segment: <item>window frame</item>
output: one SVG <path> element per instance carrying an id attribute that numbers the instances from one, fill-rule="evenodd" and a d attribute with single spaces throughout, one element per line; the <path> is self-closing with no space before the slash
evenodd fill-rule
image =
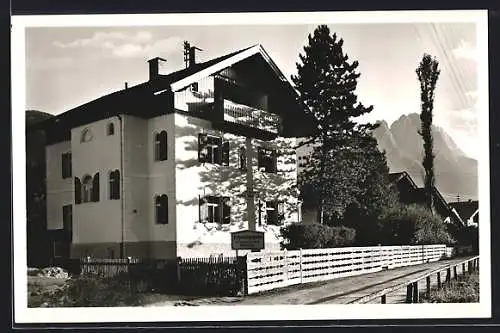
<path id="1" fill-rule="evenodd" d="M 121 187 L 120 180 L 121 175 L 120 174 L 120 170 L 116 169 L 114 170 L 109 172 L 108 181 L 109 190 L 108 197 L 109 200 L 118 200 L 121 198 L 120 187 Z"/>
<path id="2" fill-rule="evenodd" d="M 168 196 L 169 195 L 163 194 L 159 195 L 155 195 L 154 200 L 155 218 L 154 223 L 155 221 L 155 225 L 165 225 L 169 224 L 169 211 L 168 207 L 169 203 Z M 162 214 L 163 214 L 165 219 L 164 220 L 160 220 Z M 163 207 L 163 212 L 162 210 Z"/>
<path id="3" fill-rule="evenodd" d="M 219 136 L 205 133 L 199 133 L 198 138 L 198 162 L 203 163 L 216 164 L 224 166 L 229 166 L 230 154 L 230 140 L 224 140 L 223 136 Z"/>
<path id="4" fill-rule="evenodd" d="M 260 170 L 264 168 L 263 172 L 270 173 L 277 173 L 277 166 L 278 162 L 277 153 L 277 149 L 274 148 L 258 147 L 257 152 L 258 158 L 258 170 Z M 264 166 L 263 164 L 264 161 Z"/>
<path id="5" fill-rule="evenodd" d="M 87 203 L 92 202 L 93 194 L 93 177 L 87 174 L 83 178 L 82 176 L 81 187 L 81 203 Z"/>
<path id="6" fill-rule="evenodd" d="M 61 173 L 62 179 L 67 179 L 72 178 L 72 153 L 70 152 L 66 152 L 61 154 Z"/>
<path id="7" fill-rule="evenodd" d="M 168 160 L 168 133 L 166 130 L 162 130 L 162 131 L 154 133 L 154 161 L 159 162 Z"/>
<path id="8" fill-rule="evenodd" d="M 207 195 L 203 197 L 199 195 L 199 223 L 216 223 L 222 225 L 227 225 L 231 223 L 231 210 L 230 197 L 226 196 L 211 195 Z"/>

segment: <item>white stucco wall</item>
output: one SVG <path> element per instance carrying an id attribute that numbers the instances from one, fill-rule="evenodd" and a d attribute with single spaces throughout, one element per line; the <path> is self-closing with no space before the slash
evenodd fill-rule
<path id="1" fill-rule="evenodd" d="M 73 212 L 73 243 L 121 242 L 121 207 L 120 200 L 109 200 L 109 172 L 116 169 L 120 170 L 120 131 L 118 117 L 94 122 L 84 126 L 74 128 L 71 132 L 71 138 L 73 177 L 79 177 L 81 181 L 85 175 L 94 176 L 96 172 L 100 172 L 100 202 L 91 202 L 74 205 Z M 80 142 L 83 129 L 90 129 L 93 137 L 90 142 Z M 106 126 L 112 120 L 115 125 L 115 135 L 107 136 Z"/>
<path id="2" fill-rule="evenodd" d="M 149 147 L 147 156 L 149 175 L 149 218 L 148 222 L 149 230 L 149 240 L 157 242 L 160 241 L 174 241 L 176 236 L 176 211 L 175 207 L 176 197 L 175 189 L 176 183 L 174 168 L 175 160 L 174 114 L 168 114 L 149 119 L 148 129 Z M 167 133 L 168 152 L 166 161 L 154 161 L 154 133 L 162 131 L 166 129 Z M 168 196 L 168 224 L 162 225 L 155 223 L 154 196 L 165 194 Z"/>
<path id="3" fill-rule="evenodd" d="M 63 228 L 63 223 L 62 206 L 73 203 L 73 179 L 72 177 L 65 179 L 62 178 L 62 154 L 65 153 L 71 152 L 71 141 L 66 141 L 46 146 L 46 183 L 47 225 L 47 229 L 51 230 Z"/>
<path id="4" fill-rule="evenodd" d="M 198 133 L 221 135 L 219 131 L 212 130 L 210 122 L 183 114 L 175 114 L 175 132 L 177 199 L 177 230 L 178 252 L 180 256 L 208 255 L 212 253 L 227 253 L 230 249 L 230 232 L 248 229 L 245 197 L 241 196 L 246 189 L 246 172 L 239 170 L 239 155 L 238 148 L 245 143 L 245 137 L 224 133 L 223 138 L 230 141 L 230 157 L 229 166 L 221 166 L 207 163 L 203 165 L 198 162 Z M 263 201 L 277 199 L 285 201 L 285 222 L 297 222 L 297 193 L 293 187 L 296 183 L 296 156 L 288 150 L 296 143 L 294 139 L 279 138 L 271 142 L 253 140 L 254 152 L 253 157 L 255 189 Z M 211 194 L 231 197 L 231 225 L 215 225 L 199 223 L 198 195 L 205 196 Z M 264 173 L 257 170 L 257 147 L 262 145 L 278 148 L 280 152 L 278 160 L 278 173 L 274 174 Z M 262 220 L 264 226 L 257 229 L 266 231 L 265 236 L 266 248 L 279 249 L 279 226 L 266 226 L 264 212 Z M 285 158 L 283 152 L 287 149 L 290 154 Z M 258 223 L 257 211 L 255 219 Z"/>

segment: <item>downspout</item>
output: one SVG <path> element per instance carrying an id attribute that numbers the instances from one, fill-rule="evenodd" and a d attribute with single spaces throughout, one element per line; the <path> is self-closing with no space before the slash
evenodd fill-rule
<path id="1" fill-rule="evenodd" d="M 120 174 L 121 172 L 120 179 L 120 190 L 121 212 L 121 231 L 120 254 L 120 258 L 122 259 L 126 257 L 125 248 L 125 243 L 124 245 L 125 240 L 124 215 L 124 190 L 123 186 L 124 180 L 123 182 L 124 177 L 123 160 L 124 155 L 123 150 L 124 133 L 123 130 L 123 120 L 121 115 L 117 115 L 120 122 Z"/>

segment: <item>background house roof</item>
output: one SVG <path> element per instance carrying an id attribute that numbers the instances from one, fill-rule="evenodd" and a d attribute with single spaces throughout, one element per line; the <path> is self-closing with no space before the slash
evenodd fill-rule
<path id="1" fill-rule="evenodd" d="M 470 201 L 457 202 L 453 202 L 449 204 L 452 208 L 454 208 L 463 220 L 466 221 L 478 210 L 478 201 L 476 200 L 468 200 Z M 479 218 L 479 214 L 474 215 L 474 222 L 478 222 Z"/>

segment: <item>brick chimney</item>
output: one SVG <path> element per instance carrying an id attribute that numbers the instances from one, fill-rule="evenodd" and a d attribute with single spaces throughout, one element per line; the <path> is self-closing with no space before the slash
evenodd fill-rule
<path id="1" fill-rule="evenodd" d="M 151 81 L 155 79 L 159 76 L 159 61 L 165 61 L 167 60 L 159 57 L 155 57 L 155 58 L 148 60 L 149 66 L 149 80 Z"/>

